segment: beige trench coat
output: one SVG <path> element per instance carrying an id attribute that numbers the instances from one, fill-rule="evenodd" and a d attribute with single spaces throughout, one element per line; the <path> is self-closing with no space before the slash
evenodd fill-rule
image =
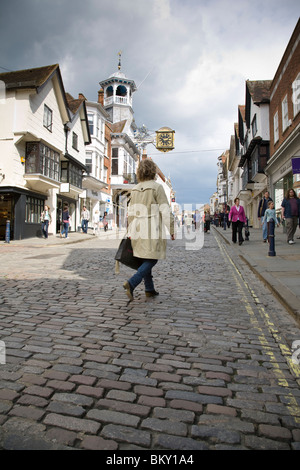
<path id="1" fill-rule="evenodd" d="M 166 252 L 167 238 L 174 233 L 174 218 L 164 190 L 161 184 L 157 183 L 153 180 L 140 183 L 133 188 L 131 192 L 130 203 L 128 209 L 128 236 L 131 238 L 134 256 L 147 259 L 166 259 Z"/>

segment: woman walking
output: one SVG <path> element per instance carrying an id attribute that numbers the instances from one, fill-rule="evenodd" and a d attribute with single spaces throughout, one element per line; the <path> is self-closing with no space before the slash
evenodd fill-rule
<path id="1" fill-rule="evenodd" d="M 51 220 L 50 209 L 50 207 L 46 205 L 45 204 L 44 210 L 41 215 L 42 228 L 42 232 L 45 239 L 49 238 L 48 237 L 48 234 L 49 224 Z"/>
<path id="2" fill-rule="evenodd" d="M 297 196 L 295 191 L 292 188 L 287 191 L 286 196 L 282 202 L 282 220 L 286 220 L 287 242 L 290 244 L 294 244 L 294 237 L 297 227 L 300 216 L 300 200 Z"/>
<path id="3" fill-rule="evenodd" d="M 128 236 L 131 238 L 133 253 L 135 257 L 141 258 L 142 262 L 136 273 L 130 279 L 125 282 L 123 286 L 129 299 L 133 301 L 133 294 L 134 290 L 143 280 L 145 285 L 145 293 L 147 297 L 152 297 L 159 294 L 154 287 L 152 273 L 152 269 L 156 264 L 159 259 L 165 259 L 166 255 L 166 227 L 171 235 L 171 239 L 175 240 L 174 231 L 174 218 L 172 213 L 163 187 L 155 181 L 157 170 L 155 163 L 149 159 L 145 159 L 140 162 L 137 172 L 138 184 L 132 189 L 130 203 L 128 209 Z"/>
<path id="4" fill-rule="evenodd" d="M 242 230 L 244 225 L 247 221 L 244 210 L 243 206 L 240 206 L 239 201 L 240 203 L 239 198 L 236 197 L 234 200 L 234 205 L 231 209 L 229 215 L 229 221 L 232 221 L 232 239 L 233 243 L 236 243 L 237 239 L 237 233 L 238 235 L 239 245 L 243 245 L 242 244 L 244 240 L 242 234 Z"/>
<path id="5" fill-rule="evenodd" d="M 62 237 L 62 236 L 65 232 L 65 238 L 68 238 L 69 221 L 70 217 L 68 207 L 68 205 L 65 205 L 64 208 L 62 215 L 62 219 L 63 229 L 60 235 L 61 239 Z"/>

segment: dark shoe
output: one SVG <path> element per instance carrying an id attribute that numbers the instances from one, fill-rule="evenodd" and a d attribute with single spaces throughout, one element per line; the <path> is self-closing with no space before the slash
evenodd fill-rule
<path id="1" fill-rule="evenodd" d="M 131 286 L 127 280 L 123 285 L 123 288 L 126 290 L 126 294 L 131 302 L 133 299 L 133 290 Z"/>
<path id="2" fill-rule="evenodd" d="M 242 245 L 243 241 L 241 241 L 240 240 L 239 245 Z"/>
<path id="3" fill-rule="evenodd" d="M 154 290 L 152 291 L 145 291 L 146 298 L 147 297 L 153 297 L 159 295 L 159 292 L 158 292 Z"/>

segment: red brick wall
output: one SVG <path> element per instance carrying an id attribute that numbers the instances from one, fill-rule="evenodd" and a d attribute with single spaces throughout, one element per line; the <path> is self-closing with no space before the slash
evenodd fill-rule
<path id="1" fill-rule="evenodd" d="M 292 88 L 292 84 L 300 72 L 300 20 L 299 20 L 284 54 L 273 80 L 271 88 L 270 115 L 270 155 L 271 157 L 292 132 L 299 123 L 300 121 L 300 111 L 295 117 L 294 114 L 292 96 L 293 92 Z M 282 102 L 286 94 L 288 97 L 288 119 L 290 119 L 292 124 L 286 128 L 284 133 L 282 129 Z M 278 110 L 279 140 L 274 145 L 274 116 Z M 296 44 L 297 39 L 299 41 L 297 45 Z"/>

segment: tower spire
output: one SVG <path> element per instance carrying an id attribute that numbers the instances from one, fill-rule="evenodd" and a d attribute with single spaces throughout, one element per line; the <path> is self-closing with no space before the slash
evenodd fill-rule
<path id="1" fill-rule="evenodd" d="M 118 54 L 119 57 L 118 70 L 121 70 L 121 58 L 122 52 L 121 50 Z"/>

